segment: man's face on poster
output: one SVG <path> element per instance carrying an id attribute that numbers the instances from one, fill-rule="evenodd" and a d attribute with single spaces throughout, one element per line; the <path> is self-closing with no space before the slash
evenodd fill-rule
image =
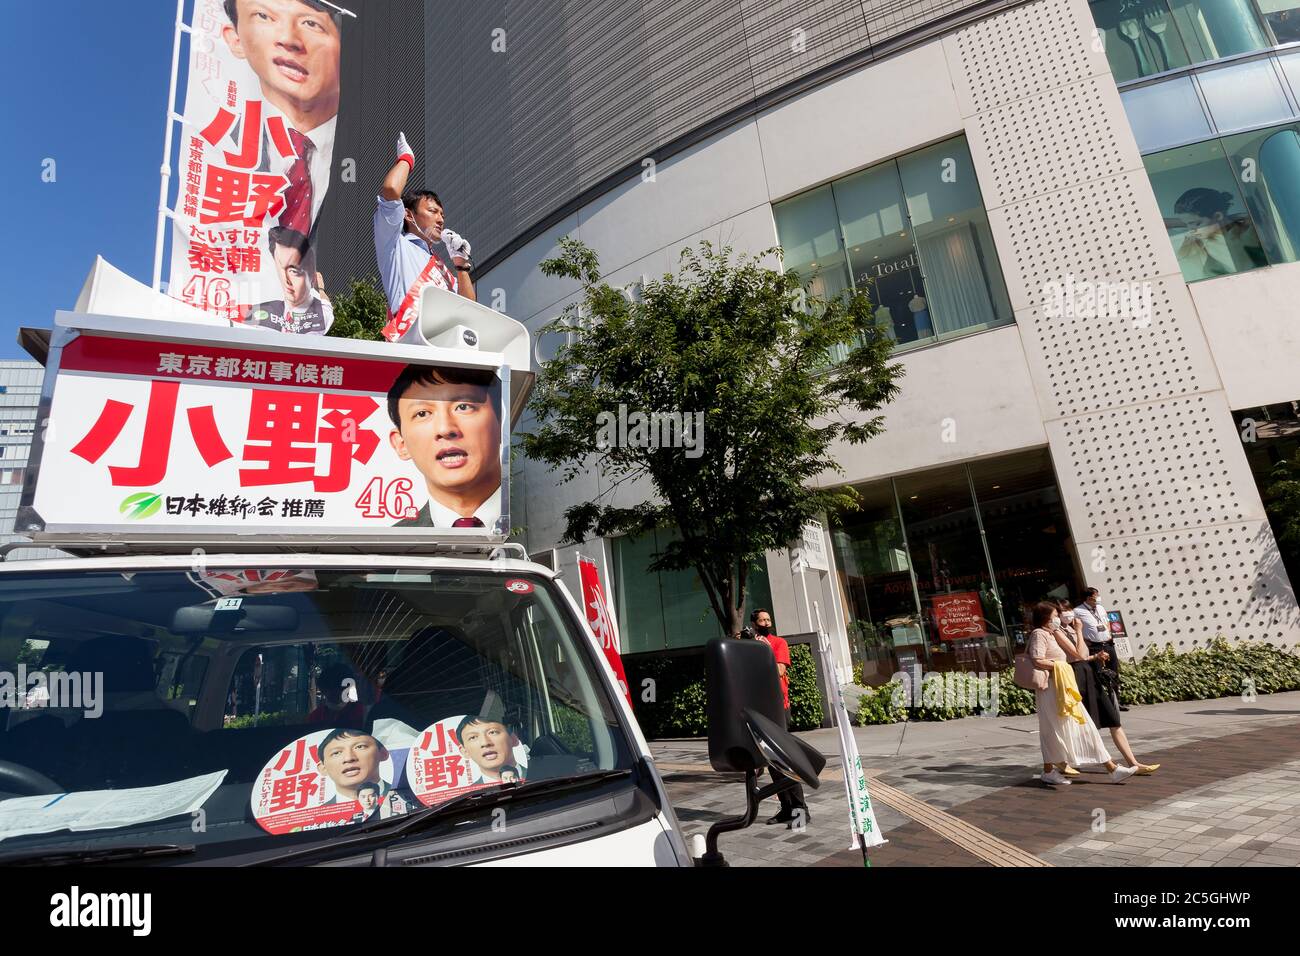
<path id="1" fill-rule="evenodd" d="M 372 788 L 367 788 L 358 792 L 357 798 L 363 811 L 368 814 L 372 812 L 377 808 L 379 800 L 378 792 Z"/>
<path id="2" fill-rule="evenodd" d="M 286 305 L 293 308 L 302 308 L 308 303 L 311 292 L 309 280 L 302 263 L 302 254 L 298 249 L 283 245 L 276 245 L 273 254 L 277 275 L 280 281 Z"/>
<path id="3" fill-rule="evenodd" d="M 223 36 L 234 55 L 247 61 L 261 82 L 264 95 L 274 101 L 276 94 L 295 102 L 306 103 L 339 96 L 340 33 L 338 25 L 329 14 L 299 0 L 236 0 L 237 25 L 223 28 Z"/>
<path id="4" fill-rule="evenodd" d="M 320 755 L 320 771 L 334 782 L 340 796 L 355 796 L 357 787 L 366 782 L 380 783 L 380 765 L 387 756 L 386 749 L 373 737 L 369 735 L 335 737 Z"/>
<path id="5" fill-rule="evenodd" d="M 495 722 L 485 722 L 468 724 L 462 732 L 461 749 L 464 755 L 478 765 L 481 770 L 488 774 L 497 775 L 502 767 L 513 762 L 511 735 L 505 725 Z"/>
<path id="6" fill-rule="evenodd" d="M 392 446 L 402 460 L 414 462 L 429 484 L 430 491 L 444 490 L 459 496 L 480 493 L 484 502 L 501 485 L 501 464 L 500 457 L 501 423 L 487 387 L 470 384 L 444 384 L 417 382 L 409 387 L 399 400 L 397 413 L 402 426 L 390 432 Z"/>

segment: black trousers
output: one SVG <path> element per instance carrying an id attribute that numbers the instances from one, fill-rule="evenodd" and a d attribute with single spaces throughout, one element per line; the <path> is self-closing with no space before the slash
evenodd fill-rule
<path id="1" fill-rule="evenodd" d="M 779 794 L 778 797 L 782 810 L 791 813 L 796 809 L 806 809 L 806 803 L 801 784 L 796 783 L 794 787 Z M 768 769 L 774 783 L 790 778 L 770 763 Z M 787 707 L 782 713 L 782 729 L 788 729 L 790 712 Z"/>

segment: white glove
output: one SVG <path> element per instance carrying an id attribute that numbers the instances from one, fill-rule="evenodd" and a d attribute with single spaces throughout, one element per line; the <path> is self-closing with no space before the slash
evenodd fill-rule
<path id="1" fill-rule="evenodd" d="M 441 235 L 442 241 L 447 248 L 453 259 L 454 264 L 461 266 L 469 263 L 471 256 L 471 248 L 468 241 L 450 229 L 444 229 Z"/>
<path id="2" fill-rule="evenodd" d="M 406 139 L 404 132 L 399 132 L 397 144 L 397 161 L 406 160 L 413 169 L 414 163 L 414 154 Z"/>

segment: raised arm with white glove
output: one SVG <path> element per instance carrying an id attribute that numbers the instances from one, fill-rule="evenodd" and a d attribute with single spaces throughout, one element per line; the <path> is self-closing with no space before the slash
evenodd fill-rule
<path id="1" fill-rule="evenodd" d="M 401 198 L 405 189 L 407 181 L 414 167 L 414 153 L 406 139 L 404 132 L 400 132 L 397 141 L 397 157 L 395 163 L 385 177 L 381 186 L 380 194 L 383 199 L 390 201 L 395 201 Z"/>

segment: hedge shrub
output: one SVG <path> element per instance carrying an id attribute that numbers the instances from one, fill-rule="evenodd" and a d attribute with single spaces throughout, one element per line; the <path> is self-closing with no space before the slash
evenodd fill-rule
<path id="1" fill-rule="evenodd" d="M 1122 664 L 1120 698 L 1125 705 L 1210 699 L 1242 695 L 1252 688 L 1258 694 L 1300 689 L 1300 656 L 1265 643 L 1233 644 L 1218 636 L 1205 648 L 1177 654 L 1170 645 L 1147 653 L 1139 662 Z M 989 678 L 972 674 L 938 675 L 946 693 L 940 701 L 932 685 L 924 681 L 919 699 L 907 708 L 902 685 L 892 683 L 865 689 L 860 700 L 857 716 L 861 725 L 893 723 L 904 720 L 944 720 L 981 714 L 983 708 L 967 706 L 973 692 L 977 701 L 990 699 Z M 1017 716 L 1036 713 L 1034 693 L 1015 686 L 1011 668 L 998 674 L 998 716 Z"/>

